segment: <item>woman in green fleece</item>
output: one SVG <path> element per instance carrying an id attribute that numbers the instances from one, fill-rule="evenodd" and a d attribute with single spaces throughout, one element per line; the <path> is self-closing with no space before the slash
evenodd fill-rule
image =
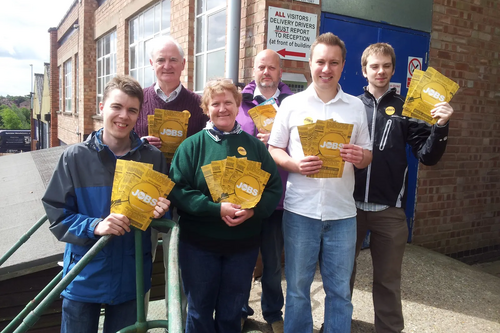
<path id="1" fill-rule="evenodd" d="M 241 130 L 240 126 L 235 120 L 241 100 L 241 96 L 234 84 L 228 79 L 219 79 L 208 82 L 204 90 L 201 106 L 210 119 L 205 129 L 185 140 L 178 148 L 172 162 L 169 176 L 176 184 L 169 197 L 178 210 L 180 229 L 179 260 L 183 284 L 188 300 L 188 312 L 186 324 L 186 333 L 236 333 L 241 331 L 241 308 L 249 297 L 252 275 L 258 253 L 262 220 L 270 216 L 277 206 L 282 192 L 281 181 L 276 165 L 262 142 Z M 229 202 L 217 203 L 213 201 L 201 168 L 213 161 L 225 160 L 228 156 L 245 157 L 249 160 L 261 162 L 261 168 L 271 175 L 259 201 L 253 209 L 243 209 L 238 205 Z"/>

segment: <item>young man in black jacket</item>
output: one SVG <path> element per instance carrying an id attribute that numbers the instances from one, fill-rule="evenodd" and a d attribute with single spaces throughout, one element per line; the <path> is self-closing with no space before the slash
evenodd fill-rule
<path id="1" fill-rule="evenodd" d="M 439 161 L 445 151 L 448 135 L 449 121 L 454 109 L 446 102 L 436 104 L 431 113 L 437 120 L 436 125 L 432 126 L 422 121 L 402 116 L 404 98 L 397 94 L 395 88 L 390 89 L 389 84 L 395 70 L 395 51 L 388 43 L 375 43 L 366 48 L 361 59 L 362 71 L 368 83 L 363 95 L 359 96 L 365 106 L 372 143 L 373 160 L 367 168 L 355 170 L 355 187 L 354 196 L 357 208 L 357 230 L 356 259 L 359 254 L 364 239 L 368 230 L 371 230 L 370 247 L 373 265 L 373 299 L 375 311 L 375 324 L 376 332 L 401 332 L 404 327 L 400 292 L 402 260 L 408 236 L 408 229 L 404 210 L 407 196 L 407 175 L 406 144 L 410 145 L 415 156 L 425 165 L 434 165 Z M 354 267 L 351 283 L 351 296 L 354 283 L 356 271 Z"/>

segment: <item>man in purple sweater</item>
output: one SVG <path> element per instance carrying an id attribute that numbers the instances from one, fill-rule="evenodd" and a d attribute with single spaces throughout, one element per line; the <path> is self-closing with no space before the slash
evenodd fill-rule
<path id="1" fill-rule="evenodd" d="M 283 325 L 282 308 L 284 304 L 284 299 L 281 284 L 281 256 L 283 249 L 282 220 L 283 212 L 283 200 L 286 186 L 287 172 L 279 168 L 283 186 L 283 194 L 277 208 L 271 216 L 263 221 L 261 246 L 260 248 L 263 264 L 261 306 L 264 319 L 271 325 L 274 333 L 283 332 Z M 282 73 L 280 56 L 275 51 L 267 49 L 257 54 L 254 64 L 254 81 L 250 82 L 242 91 L 242 102 L 236 120 L 241 126 L 244 131 L 259 138 L 266 145 L 270 135 L 256 128 L 248 112 L 252 108 L 269 99 L 273 98 L 278 107 L 283 99 L 293 93 L 288 86 L 280 81 Z M 252 315 L 253 311 L 247 303 L 242 312 L 242 325 L 247 316 Z"/>
<path id="2" fill-rule="evenodd" d="M 153 115 L 156 108 L 175 111 L 179 111 L 188 110 L 191 114 L 189 119 L 187 135 L 188 137 L 202 130 L 205 126 L 208 118 L 203 112 L 200 106 L 200 96 L 186 89 L 180 81 L 180 77 L 185 65 L 184 51 L 178 42 L 170 36 L 165 36 L 155 40 L 150 53 L 150 61 L 158 81 L 151 86 L 144 89 L 144 101 L 141 112 L 135 126 L 135 131 L 143 140 L 145 139 L 151 144 L 158 148 L 162 147 L 160 138 L 148 135 L 148 128 L 147 115 Z M 165 299 L 167 310 L 167 319 L 168 317 L 168 284 L 167 280 L 168 268 L 168 246 L 170 238 L 170 232 L 168 233 L 162 233 L 165 274 Z M 158 232 L 152 228 L 152 256 L 155 257 L 158 238 Z M 186 318 L 187 299 L 182 291 L 182 310 L 183 318 Z M 149 300 L 149 292 L 145 299 Z M 176 215 L 174 210 L 174 219 L 177 219 Z"/>
<path id="3" fill-rule="evenodd" d="M 159 137 L 148 136 L 147 123 L 147 115 L 153 115 L 155 108 L 177 111 L 188 110 L 192 115 L 189 119 L 187 136 L 189 137 L 204 128 L 208 119 L 200 107 L 200 96 L 197 94 L 186 89 L 180 81 L 180 77 L 185 65 L 184 51 L 178 42 L 170 36 L 165 36 L 155 40 L 150 55 L 150 61 L 158 81 L 151 86 L 144 89 L 144 102 L 140 116 L 135 127 L 135 132 L 143 139 L 147 139 L 149 143 L 159 148 L 161 145 L 161 141 Z"/>

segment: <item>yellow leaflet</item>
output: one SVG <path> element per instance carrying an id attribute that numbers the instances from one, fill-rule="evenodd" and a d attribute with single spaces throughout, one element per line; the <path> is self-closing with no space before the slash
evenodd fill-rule
<path id="1" fill-rule="evenodd" d="M 148 134 L 149 136 L 153 136 L 157 137 L 159 136 L 157 130 L 157 129 L 154 125 L 154 113 L 153 115 L 149 115 L 147 116 L 148 128 Z"/>
<path id="2" fill-rule="evenodd" d="M 226 159 L 225 168 L 224 173 L 222 179 L 222 188 L 225 193 L 229 193 L 232 190 L 230 182 L 230 179 L 235 169 L 236 163 L 236 157 L 232 156 L 228 156 Z"/>
<path id="3" fill-rule="evenodd" d="M 183 140 L 187 137 L 188 123 L 190 116 L 189 111 L 185 110 L 181 112 L 161 109 L 155 109 L 153 120 L 150 124 L 149 115 L 148 118 L 148 127 L 152 127 L 151 132 L 157 134 L 156 136 L 159 137 L 162 143 L 161 150 L 164 154 L 168 162 L 172 159 L 177 148 Z"/>
<path id="4" fill-rule="evenodd" d="M 203 173 L 213 201 L 216 202 L 221 202 L 222 190 L 220 183 L 215 182 L 213 175 L 212 167 L 210 163 L 206 165 L 201 167 Z"/>
<path id="5" fill-rule="evenodd" d="M 253 108 L 248 111 L 248 113 L 251 117 L 257 129 L 262 130 L 268 133 L 270 133 L 273 125 L 276 114 L 276 109 L 271 103 L 266 105 L 260 105 Z"/>
<path id="6" fill-rule="evenodd" d="M 458 84 L 443 75 L 430 66 L 423 74 L 419 80 L 415 82 L 415 86 L 413 90 L 409 91 L 407 98 L 403 107 L 403 116 L 411 117 L 425 121 L 431 124 L 435 124 L 438 120 L 432 117 L 430 111 L 434 108 L 435 104 L 443 102 L 449 102 L 453 97 L 459 88 Z M 410 87 L 414 85 L 413 78 Z"/>
<path id="7" fill-rule="evenodd" d="M 118 160 L 112 192 L 112 198 L 115 198 L 111 205 L 111 213 L 119 213 L 128 217 L 131 222 L 132 226 L 142 230 L 146 230 L 150 223 L 153 217 L 154 208 L 157 204 L 159 196 L 167 197 L 175 184 L 165 175 L 159 172 L 152 170 L 152 164 L 141 163 L 132 161 Z"/>
<path id="8" fill-rule="evenodd" d="M 302 146 L 303 150 L 305 156 L 309 156 L 313 155 L 311 141 L 312 143 L 312 138 L 315 128 L 315 123 L 312 123 L 303 125 L 297 127 Z"/>

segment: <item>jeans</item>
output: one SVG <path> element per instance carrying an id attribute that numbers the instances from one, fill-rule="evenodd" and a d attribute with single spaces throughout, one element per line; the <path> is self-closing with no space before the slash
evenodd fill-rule
<path id="1" fill-rule="evenodd" d="M 98 332 L 99 319 L 101 307 L 101 303 L 89 303 L 74 301 L 63 297 L 62 310 L 62 314 L 61 333 L 89 333 Z M 105 316 L 103 333 L 114 333 L 130 325 L 135 324 L 137 318 L 136 299 L 115 305 L 105 305 Z"/>
<path id="2" fill-rule="evenodd" d="M 284 303 L 284 298 L 281 283 L 282 272 L 281 261 L 282 253 L 284 244 L 282 230 L 282 224 L 283 210 L 275 210 L 269 218 L 263 220 L 262 233 L 262 239 L 260 249 L 262 256 L 263 270 L 261 280 L 262 288 L 261 301 L 261 305 L 263 316 L 267 323 L 271 324 L 275 322 L 283 319 L 283 314 L 282 310 Z M 243 318 L 250 316 L 255 312 L 250 307 L 247 302 L 243 308 Z"/>
<path id="3" fill-rule="evenodd" d="M 349 333 L 351 328 L 352 304 L 350 298 L 350 288 L 349 284 L 354 262 L 356 235 L 356 222 L 355 217 L 337 220 L 321 221 L 285 211 L 283 217 L 283 230 L 285 246 L 285 272 L 287 284 L 285 319 L 285 333 L 312 333 L 313 329 L 310 294 L 310 289 L 314 276 L 317 262 L 319 257 L 320 268 L 325 294 L 324 333 Z"/>
<path id="4" fill-rule="evenodd" d="M 179 247 L 179 261 L 184 289 L 188 300 L 188 307 L 185 333 L 239 333 L 241 329 L 241 310 L 244 304 L 249 298 L 252 275 L 258 253 L 258 248 L 246 251 L 229 254 L 221 254 L 203 250 L 186 242 L 180 240 Z"/>

